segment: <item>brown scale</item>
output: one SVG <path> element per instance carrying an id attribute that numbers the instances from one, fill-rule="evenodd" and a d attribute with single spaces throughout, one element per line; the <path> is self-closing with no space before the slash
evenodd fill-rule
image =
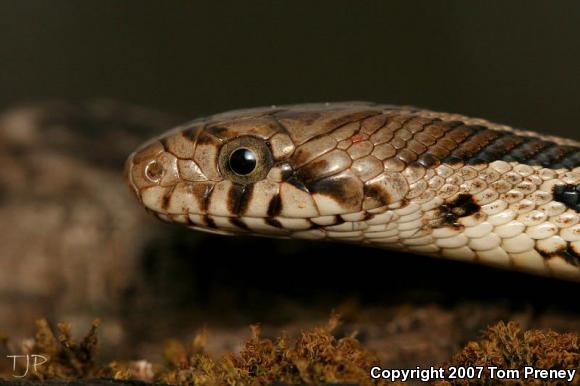
<path id="1" fill-rule="evenodd" d="M 382 135 L 395 150 L 393 157 L 408 166 L 418 164 L 426 168 L 434 168 L 442 163 L 475 165 L 488 163 L 498 160 L 554 168 L 573 168 L 580 165 L 580 149 L 574 146 L 559 144 L 549 140 L 527 135 L 520 135 L 518 131 L 493 129 L 493 124 L 469 124 L 452 116 L 438 113 L 436 117 L 425 117 L 421 111 L 399 111 L 390 109 L 380 114 L 374 114 L 370 111 L 347 112 L 343 115 L 326 122 L 328 134 L 347 124 L 360 121 L 359 133 L 372 128 L 371 134 L 383 131 Z M 332 176 L 320 179 L 316 178 L 318 170 L 326 168 L 322 160 L 318 163 L 315 161 L 306 167 L 299 170 L 296 176 L 298 180 L 304 183 L 307 191 L 333 195 L 342 202 L 346 200 L 354 202 L 361 198 L 359 186 L 343 186 L 343 182 L 351 181 Z M 454 210 L 462 206 L 469 206 L 468 199 L 441 208 L 446 224 L 452 224 L 457 218 Z M 385 204 L 390 202 L 390 198 L 384 195 L 381 188 L 378 192 L 363 184 L 363 196 L 371 196 Z M 556 200 L 563 202 L 569 207 L 578 210 L 577 202 L 573 205 L 556 195 Z M 309 116 L 308 124 L 315 124 L 318 117 Z M 301 116 L 300 112 L 293 112 L 291 116 L 298 120 Z M 469 213 L 476 209 L 471 206 L 466 209 Z"/>
<path id="2" fill-rule="evenodd" d="M 380 128 L 393 127 L 394 137 L 388 142 L 397 150 L 395 157 L 406 163 L 417 162 L 426 167 L 434 167 L 441 163 L 456 163 L 477 164 L 488 163 L 496 160 L 515 161 L 530 165 L 538 165 L 554 168 L 573 168 L 580 165 L 580 149 L 574 146 L 564 145 L 530 136 L 518 135 L 517 132 L 496 130 L 483 124 L 472 125 L 459 120 L 445 120 L 445 114 L 441 114 L 442 118 L 425 118 L 418 112 L 402 111 L 398 115 L 392 109 L 384 113 L 388 117 Z M 326 122 L 329 128 L 326 133 L 330 133 L 348 123 L 362 121 L 361 127 L 365 127 L 365 121 L 370 119 L 374 122 L 378 121 L 377 115 L 369 111 L 353 112 Z M 284 118 L 290 116 L 298 119 L 301 115 L 298 111 L 291 114 L 279 113 Z M 317 120 L 309 117 L 308 123 L 312 124 Z"/>
<path id="3" fill-rule="evenodd" d="M 538 138 L 525 134 L 521 135 L 516 131 L 502 131 L 493 129 L 494 124 L 468 124 L 469 119 L 450 114 L 434 113 L 413 108 L 401 109 L 395 106 L 382 106 L 373 104 L 360 103 L 356 104 L 342 104 L 320 108 L 316 111 L 308 110 L 282 109 L 263 112 L 272 117 L 282 132 L 287 132 L 291 135 L 298 128 L 314 125 L 324 125 L 324 130 L 317 130 L 319 135 L 327 135 L 349 124 L 359 122 L 361 131 L 367 127 L 367 121 L 372 127 L 378 122 L 382 123 L 381 128 L 392 126 L 395 135 L 389 142 L 397 150 L 396 157 L 405 162 L 416 161 L 426 167 L 434 167 L 443 162 L 451 163 L 462 162 L 469 164 L 489 163 L 496 160 L 515 161 L 530 165 L 538 165 L 554 168 L 573 168 L 580 165 L 580 149 L 575 146 L 557 144 L 552 141 Z M 218 125 L 210 120 L 204 124 L 205 130 L 199 130 L 199 126 L 193 129 L 184 131 L 183 135 L 197 141 L 197 145 L 214 140 L 208 131 L 215 135 L 222 134 L 230 129 Z M 334 114 L 333 118 L 328 119 L 326 114 Z M 295 122 L 287 126 L 281 122 Z"/>
<path id="4" fill-rule="evenodd" d="M 417 110 L 413 111 L 388 109 L 379 114 L 371 110 L 351 111 L 346 110 L 343 115 L 337 114 L 333 119 L 325 119 L 324 113 L 310 114 L 297 111 L 274 113 L 278 121 L 290 118 L 307 125 L 322 125 L 326 128 L 318 128 L 318 136 L 308 141 L 332 133 L 345 125 L 359 122 L 359 132 L 375 136 L 380 134 L 395 151 L 391 157 L 408 166 L 417 164 L 427 168 L 436 167 L 442 163 L 453 164 L 462 163 L 470 165 L 486 164 L 497 160 L 512 161 L 530 165 L 539 165 L 552 168 L 573 168 L 580 165 L 580 149 L 574 146 L 558 144 L 552 141 L 528 135 L 519 135 L 518 131 L 493 129 L 493 124 L 480 123 L 471 125 L 469 119 L 456 119 L 457 116 L 442 114 L 430 114 Z M 349 201 L 353 203 L 361 198 L 360 186 L 343 186 L 345 182 L 353 181 L 335 176 L 316 178 L 320 169 L 327 169 L 326 160 L 315 161 L 299 169 L 295 176 L 304 186 L 307 191 L 331 195 L 344 202 Z M 383 197 L 382 191 L 373 191 L 364 183 L 363 188 L 364 196 L 380 198 L 379 202 L 386 203 L 390 202 L 390 197 Z M 292 128 L 284 127 L 285 131 L 292 134 Z"/>

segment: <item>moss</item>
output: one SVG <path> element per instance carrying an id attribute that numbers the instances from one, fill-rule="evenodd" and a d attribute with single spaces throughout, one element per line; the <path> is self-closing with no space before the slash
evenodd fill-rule
<path id="1" fill-rule="evenodd" d="M 251 337 L 244 345 L 240 353 L 227 355 L 218 360 L 214 360 L 204 353 L 203 348 L 204 334 L 196 337 L 189 352 L 179 343 L 171 342 L 166 349 L 167 370 L 161 374 L 159 380 L 171 384 L 201 385 L 206 384 L 232 384 L 265 385 L 275 383 L 297 384 L 352 383 L 363 385 L 372 385 L 368 372 L 370 368 L 380 362 L 378 357 L 364 348 L 356 338 L 352 336 L 337 338 L 332 334 L 339 322 L 338 316 L 334 315 L 326 325 L 301 332 L 295 340 L 285 334 L 273 340 L 261 338 L 259 325 L 251 326 Z"/>
<path id="2" fill-rule="evenodd" d="M 332 316 L 327 325 L 301 332 L 296 340 L 292 340 L 287 336 L 283 335 L 274 342 L 267 339 L 260 339 L 258 327 L 252 328 L 252 337 L 246 344 L 239 356 L 233 357 L 233 364 L 246 375 L 251 377 L 256 384 L 268 384 L 274 382 L 279 382 L 295 384 L 343 383 L 371 384 L 368 371 L 374 365 L 380 362 L 379 358 L 364 348 L 354 336 L 348 336 L 339 339 L 332 335 L 339 322 L 338 316 Z"/>
<path id="3" fill-rule="evenodd" d="M 72 326 L 68 323 L 58 323 L 56 335 L 46 320 L 42 319 L 37 322 L 37 331 L 34 339 L 24 341 L 19 350 L 6 338 L 0 340 L 3 350 L 11 354 L 17 353 L 25 355 L 40 355 L 48 359 L 47 362 L 37 367 L 35 371 L 29 371 L 27 376 L 32 379 L 50 379 L 54 378 L 65 379 L 78 379 L 95 376 L 97 369 L 96 359 L 97 347 L 97 330 L 100 322 L 95 320 L 84 338 L 77 343 L 71 336 Z M 15 362 L 15 374 L 24 374 L 26 370 L 26 361 L 22 359 Z M 4 368 L 1 372 L 5 374 L 14 370 Z"/>
<path id="4" fill-rule="evenodd" d="M 530 366 L 540 369 L 580 369 L 580 340 L 578 334 L 568 333 L 560 334 L 553 331 L 530 330 L 523 332 L 517 322 L 499 322 L 485 331 L 481 340 L 469 343 L 459 352 L 450 359 L 446 366 L 496 366 L 502 369 L 521 369 L 526 366 Z M 506 381 L 501 384 L 525 384 L 530 385 L 561 384 L 562 382 L 547 383 L 543 381 L 526 380 L 524 381 Z M 445 381 L 436 383 L 440 386 L 447 385 L 459 385 L 478 384 L 474 381 L 458 381 L 450 382 Z M 484 377 L 479 384 L 493 384 L 494 380 L 490 379 L 490 372 L 484 372 Z M 580 376 L 576 374 L 573 384 L 580 384 Z"/>
<path id="5" fill-rule="evenodd" d="M 251 326 L 251 336 L 245 343 L 239 353 L 231 353 L 218 358 L 211 357 L 205 350 L 207 331 L 201 330 L 188 345 L 175 340 L 168 341 L 163 352 L 164 363 L 154 364 L 144 360 L 136 361 L 116 361 L 103 365 L 96 362 L 98 321 L 94 322 L 85 337 L 77 343 L 72 337 L 70 323 L 60 323 L 54 331 L 44 319 L 38 322 L 35 338 L 24 342 L 22 346 L 24 353 L 44 355 L 49 358 L 48 362 L 38 368 L 38 373 L 28 373 L 32 379 L 81 379 L 105 377 L 121 380 L 138 380 L 178 385 L 265 385 L 274 383 L 299 384 L 345 383 L 362 385 L 387 384 L 386 381 L 372 381 L 369 376 L 369 368 L 380 363 L 380 358 L 362 345 L 354 335 L 339 338 L 334 333 L 339 323 L 338 315 L 333 315 L 326 324 L 302 331 L 295 338 L 283 333 L 273 340 L 262 337 L 259 325 Z M 546 369 L 580 369 L 580 341 L 578 335 L 570 333 L 562 334 L 551 331 L 530 330 L 525 332 L 515 323 L 500 322 L 486 330 L 480 340 L 469 343 L 443 366 L 496 366 L 504 369 L 528 366 Z M 6 352 L 16 352 L 15 347 L 6 337 L 0 336 L 0 345 Z M 437 382 L 439 386 L 475 384 L 471 381 Z M 0 375 L 9 375 L 13 369 L 0 368 Z M 480 384 L 495 384 L 488 377 L 479 381 Z M 580 378 L 577 374 L 574 383 L 580 385 Z M 24 368 L 18 368 L 20 374 Z M 524 384 L 533 384 L 530 380 Z"/>
<path id="6" fill-rule="evenodd" d="M 195 385 L 240 384 L 246 382 L 242 382 L 242 374 L 233 365 L 227 356 L 219 360 L 215 360 L 205 352 L 204 348 L 207 337 L 207 333 L 204 329 L 201 333 L 197 334 L 188 347 L 178 341 L 172 340 L 167 343 L 163 355 L 165 363 L 162 369 L 156 376 L 156 380 L 168 384 Z"/>

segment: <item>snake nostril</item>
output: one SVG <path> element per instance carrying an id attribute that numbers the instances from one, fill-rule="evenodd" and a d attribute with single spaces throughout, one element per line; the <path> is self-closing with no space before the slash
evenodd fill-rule
<path id="1" fill-rule="evenodd" d="M 145 174 L 147 178 L 153 182 L 157 182 L 161 179 L 163 175 L 163 170 L 164 172 L 162 165 L 157 161 L 150 161 L 145 167 Z"/>

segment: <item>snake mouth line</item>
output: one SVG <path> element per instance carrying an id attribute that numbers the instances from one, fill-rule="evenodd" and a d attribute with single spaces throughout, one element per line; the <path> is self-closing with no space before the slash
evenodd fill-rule
<path id="1" fill-rule="evenodd" d="M 217 215 L 205 213 L 178 213 L 160 212 L 150 209 L 146 209 L 160 219 L 169 222 L 184 225 L 194 229 L 207 231 L 218 234 L 237 234 L 244 233 L 273 234 L 279 236 L 287 235 L 293 232 L 312 230 L 319 227 L 309 219 L 300 218 L 280 217 L 271 218 L 269 217 L 247 216 L 235 216 Z"/>
<path id="2" fill-rule="evenodd" d="M 149 209 L 147 210 L 163 221 L 183 225 L 195 229 L 221 234 L 255 234 L 259 236 L 288 237 L 289 236 L 308 239 L 323 239 L 333 236 L 344 241 L 361 241 L 364 230 L 368 228 L 367 223 L 348 218 L 349 215 L 341 215 L 323 216 L 308 218 L 286 217 L 282 216 L 272 217 L 215 215 L 198 213 L 181 213 L 173 214 L 166 212 L 160 212 Z M 386 227 L 390 221 L 387 220 L 382 226 Z"/>

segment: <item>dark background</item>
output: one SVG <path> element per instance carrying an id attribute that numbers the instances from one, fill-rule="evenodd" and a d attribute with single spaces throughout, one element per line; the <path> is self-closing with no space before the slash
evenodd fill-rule
<path id="1" fill-rule="evenodd" d="M 1 0 L 0 8 L 0 108 L 25 101 L 106 97 L 191 116 L 241 107 L 311 101 L 368 100 L 398 104 L 410 104 L 482 117 L 545 132 L 554 131 L 572 136 L 579 120 L 580 86 L 580 3 L 576 1 L 411 1 L 244 1 L 50 0 Z"/>
<path id="2" fill-rule="evenodd" d="M 411 105 L 481 117 L 523 128 L 580 139 L 577 128 L 580 117 L 580 1 L 365 1 L 361 0 L 265 1 L 31 0 L 0 0 L 0 110 L 21 104 L 57 100 L 80 101 L 104 98 L 126 102 L 190 118 L 231 109 L 264 105 L 323 101 L 360 100 Z M 467 299 L 481 304 L 503 302 L 541 314 L 544 309 L 556 307 L 578 316 L 577 284 L 423 257 L 398 255 L 380 250 L 330 244 L 207 236 L 165 225 L 169 236 L 151 246 L 143 258 L 142 268 L 153 302 L 141 307 L 142 313 L 127 309 L 128 317 L 141 320 L 159 310 L 219 309 L 222 320 L 234 320 L 244 313 L 242 322 L 292 320 L 297 316 L 287 299 L 301 303 L 310 301 L 333 305 L 351 297 L 381 304 L 433 302 L 446 306 Z M 136 303 L 145 298 L 139 291 L 126 296 Z M 204 312 L 198 319 L 209 319 Z"/>

